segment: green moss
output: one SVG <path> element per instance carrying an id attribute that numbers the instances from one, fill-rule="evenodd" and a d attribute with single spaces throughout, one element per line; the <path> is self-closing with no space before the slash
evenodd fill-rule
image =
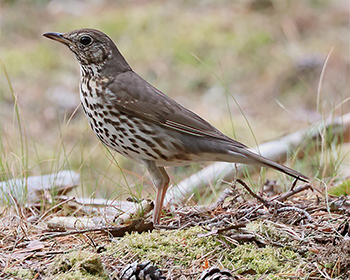
<path id="1" fill-rule="evenodd" d="M 294 242 L 296 242 L 295 240 L 282 229 L 280 229 L 276 228 L 274 224 L 269 222 L 270 221 L 256 221 L 258 222 L 253 222 L 249 223 L 246 227 L 249 231 L 260 235 L 267 239 L 268 240 L 285 244 L 286 245 L 293 246 Z"/>
<path id="2" fill-rule="evenodd" d="M 230 256 L 232 256 L 232 260 L 235 264 L 235 267 L 245 267 L 240 271 L 242 272 L 247 268 L 254 270 L 258 274 L 272 274 L 282 272 L 286 273 L 295 271 L 295 262 L 298 258 L 296 253 L 295 253 L 290 250 L 282 249 L 270 246 L 259 248 L 254 244 L 245 244 L 235 248 L 234 253 Z"/>
<path id="3" fill-rule="evenodd" d="M 276 248 L 271 246 L 259 247 L 255 244 L 250 243 L 236 246 L 227 242 L 224 237 L 212 235 L 212 236 L 199 237 L 198 234 L 207 232 L 197 226 L 190 229 L 178 231 L 155 231 L 150 233 L 134 234 L 130 234 L 118 239 L 118 243 L 110 245 L 108 249 L 108 254 L 115 251 L 115 258 L 121 258 L 126 254 L 134 255 L 141 260 L 150 260 L 164 269 L 170 265 L 185 269 L 192 267 L 198 267 L 203 264 L 203 257 L 210 259 L 212 265 L 224 266 L 229 269 L 236 269 L 242 267 L 254 270 L 258 274 L 271 274 L 271 276 L 282 271 L 285 273 L 295 271 L 295 264 L 299 262 L 298 254 L 289 249 Z"/>
<path id="4" fill-rule="evenodd" d="M 255 279 L 263 275 L 272 279 L 283 279 L 280 273 L 295 274 L 297 269 L 303 264 L 298 254 L 289 249 L 270 246 L 259 246 L 253 243 L 249 243 L 236 245 L 231 243 L 223 235 L 198 235 L 208 232 L 198 227 L 184 230 L 168 231 L 162 230 L 139 234 L 133 233 L 117 239 L 107 247 L 107 251 L 101 254 L 92 253 L 87 250 L 82 250 L 65 255 L 58 256 L 48 269 L 47 276 L 56 279 L 108 279 L 100 258 L 108 257 L 117 260 L 127 260 L 129 264 L 132 260 L 131 256 L 138 260 L 149 260 L 163 270 L 176 268 L 184 271 L 189 269 L 201 271 L 207 259 L 211 266 L 225 267 L 240 273 L 250 272 L 246 279 Z M 248 227 L 248 231 L 260 233 L 263 237 L 263 231 L 269 235 L 274 232 L 272 224 L 269 228 L 255 223 Z M 34 277 L 28 269 L 20 274 L 21 278 L 26 279 Z"/>
<path id="5" fill-rule="evenodd" d="M 112 251 L 117 248 L 119 248 L 117 254 L 123 254 L 130 250 L 132 250 L 139 258 L 151 260 L 157 264 L 162 264 L 166 260 L 173 260 L 173 265 L 180 265 L 184 267 L 191 265 L 192 261 L 198 258 L 198 256 L 202 256 L 216 248 L 218 248 L 219 242 L 213 238 L 201 238 L 196 235 L 202 231 L 199 227 L 184 231 L 155 231 L 151 233 L 133 234 L 126 235 L 125 237 L 121 238 L 117 244 L 113 244 L 110 248 Z"/>
<path id="6" fill-rule="evenodd" d="M 331 189 L 330 188 L 329 194 L 337 196 L 348 195 L 350 195 L 350 180 L 345 180 L 340 184 L 336 186 Z"/>
<path id="7" fill-rule="evenodd" d="M 55 261 L 52 265 L 50 274 L 56 278 L 54 279 L 108 279 L 108 277 L 104 270 L 101 259 L 99 255 L 85 250 L 86 251 L 76 251 L 62 257 L 62 256 L 57 257 Z"/>
<path id="8" fill-rule="evenodd" d="M 36 273 L 29 269 L 25 269 L 11 268 L 7 270 L 6 269 L 6 274 L 9 275 L 11 275 L 20 279 L 33 279 Z"/>

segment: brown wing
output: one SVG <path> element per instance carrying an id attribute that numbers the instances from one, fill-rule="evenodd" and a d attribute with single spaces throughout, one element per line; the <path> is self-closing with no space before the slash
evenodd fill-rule
<path id="1" fill-rule="evenodd" d="M 113 82 L 108 85 L 107 89 L 109 93 L 108 97 L 105 101 L 109 103 L 122 112 L 135 116 L 141 119 L 175 131 L 200 137 L 213 138 L 233 144 L 238 147 L 246 147 L 245 145 L 228 137 L 219 131 L 214 127 L 196 114 L 182 106 L 178 103 L 165 95 L 139 76 L 133 70 L 120 74 L 115 78 Z"/>

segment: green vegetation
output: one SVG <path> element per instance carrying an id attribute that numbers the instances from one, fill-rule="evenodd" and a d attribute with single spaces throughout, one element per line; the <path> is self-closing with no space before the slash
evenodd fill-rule
<path id="1" fill-rule="evenodd" d="M 82 251 L 78 250 L 70 253 L 62 257 L 56 258 L 56 261 L 52 265 L 49 273 L 57 279 L 110 279 L 104 271 L 101 259 L 98 254 L 90 252 L 86 250 Z"/>
<path id="2" fill-rule="evenodd" d="M 345 180 L 338 185 L 332 188 L 329 192 L 330 195 L 340 196 L 345 195 L 343 196 L 350 195 L 350 180 Z"/>
<path id="3" fill-rule="evenodd" d="M 5 4 L 2 31 L 2 59 L 14 88 L 14 92 L 20 111 L 19 117 L 24 121 L 21 128 L 13 124 L 13 100 L 3 68 L 1 74 L 0 98 L 2 130 L 1 134 L 2 152 L 6 153 L 7 167 L 1 173 L 3 178 L 54 172 L 67 168 L 81 171 L 84 187 L 78 191 L 78 195 L 88 196 L 92 193 L 98 196 L 119 197 L 135 193 L 136 189 L 125 187 L 135 184 L 139 189 L 149 178 L 142 167 L 119 156 L 108 153 L 91 132 L 80 109 L 76 110 L 79 103 L 78 90 L 79 68 L 71 53 L 63 47 L 44 39 L 41 34 L 48 31 L 58 31 L 63 32 L 83 27 L 93 27 L 102 30 L 111 36 L 134 69 L 153 84 L 178 101 L 197 112 L 227 134 L 251 146 L 306 126 L 312 121 L 328 117 L 334 107 L 342 103 L 349 88 L 345 70 L 347 61 L 339 60 L 348 48 L 345 40 L 346 19 L 339 6 L 327 1 L 306 1 L 302 3 L 273 3 L 273 8 L 255 10 L 244 1 L 233 3 L 219 2 L 215 5 L 188 3 L 183 4 L 150 2 L 129 4 L 112 2 L 104 5 L 84 4 L 79 8 L 60 2 L 15 2 Z M 295 166 L 312 177 L 319 170 L 320 176 L 324 175 L 322 168 L 327 169 L 327 174 L 337 174 L 338 162 L 333 170 L 327 166 L 319 167 L 316 157 L 314 166 L 309 166 L 307 158 L 301 165 L 296 161 Z M 173 169 L 174 180 L 178 181 L 197 170 L 200 165 Z M 316 95 L 321 68 L 327 54 L 333 46 L 333 51 L 327 64 L 319 99 Z M 23 139 L 28 147 L 26 153 L 15 151 Z M 19 168 L 10 168 L 18 159 L 27 161 Z M 337 108 L 344 112 L 350 107 L 348 102 Z M 245 119 L 230 96 L 234 97 L 245 115 Z M 276 178 L 276 172 L 270 170 L 266 177 Z M 148 196 L 148 192 L 142 191 L 139 195 Z M 330 20 L 337 18 L 329 28 Z M 252 181 L 260 180 L 255 176 Z M 113 161 L 114 155 L 118 164 Z"/>
<path id="4" fill-rule="evenodd" d="M 263 274 L 271 276 L 275 273 L 280 271 L 293 273 L 297 267 L 291 265 L 299 262 L 297 254 L 288 249 L 281 250 L 268 246 L 260 248 L 256 245 L 252 244 L 242 244 L 238 245 L 230 244 L 218 235 L 199 237 L 198 235 L 207 232 L 197 226 L 188 230 L 172 231 L 156 231 L 151 233 L 131 234 L 117 240 L 116 243 L 109 246 L 108 251 L 116 252 L 114 257 L 118 259 L 122 258 L 127 253 L 133 255 L 138 259 L 150 260 L 155 263 L 160 267 L 167 268 L 170 264 L 181 269 L 197 268 L 200 269 L 205 263 L 206 259 L 212 260 L 212 262 L 219 263 L 224 267 L 234 270 L 240 268 L 244 268 L 244 270 L 252 269 L 258 274 Z"/>
<path id="5" fill-rule="evenodd" d="M 82 184 L 72 195 L 84 197 L 92 196 L 119 199 L 134 194 L 138 197 L 154 198 L 154 191 L 147 187 L 150 181 L 143 167 L 106 150 L 91 132 L 79 106 L 79 67 L 71 53 L 61 45 L 46 40 L 40 34 L 51 31 L 64 32 L 84 27 L 98 28 L 112 38 L 135 71 L 165 93 L 199 114 L 228 135 L 250 146 L 290 133 L 332 116 L 340 115 L 350 111 L 349 92 L 349 18 L 345 1 L 316 0 L 294 1 L 271 1 L 272 8 L 255 9 L 252 1 L 114 1 L 74 1 L 3 1 L 1 17 L 0 118 L 0 181 L 71 169 L 81 172 Z M 281 279 L 278 273 L 294 273 L 305 260 L 291 249 L 294 242 L 271 227 L 252 224 L 252 231 L 268 232 L 271 239 L 291 245 L 287 249 L 249 244 L 229 245 L 218 236 L 198 237 L 199 228 L 180 231 L 155 231 L 151 233 L 131 234 L 119 239 L 117 243 L 110 245 L 107 252 L 99 255 L 86 249 L 57 258 L 53 272 L 65 279 L 107 279 L 100 259 L 112 254 L 114 258 L 123 258 L 128 251 L 134 259 L 149 259 L 162 266 L 168 258 L 183 269 L 193 266 L 202 269 L 206 258 L 217 255 L 210 264 L 221 264 L 229 269 L 252 268 L 258 275 L 266 275 L 272 279 Z M 349 144 L 340 146 L 342 138 L 329 142 L 326 134 L 322 139 L 308 144 L 304 158 L 291 157 L 288 165 L 318 180 L 314 185 L 321 193 L 329 189 L 329 183 L 341 178 L 349 165 Z M 169 168 L 174 182 L 178 182 L 201 168 L 205 164 L 195 164 L 190 166 Z M 268 170 L 248 178 L 249 185 L 260 188 L 265 179 L 283 178 L 275 171 Z M 214 184 L 205 194 L 196 194 L 195 200 L 206 204 L 215 200 L 219 192 Z M 333 195 L 349 195 L 349 180 L 328 191 Z M 34 279 L 35 272 L 25 269 L 7 272 L 21 278 Z M 291 181 L 283 179 L 280 184 L 287 188 Z M 14 203 L 9 195 L 5 204 Z M 320 83 L 322 68 L 324 75 Z M 71 270 L 64 270 L 66 264 Z"/>
<path id="6" fill-rule="evenodd" d="M 156 231 L 140 234 L 134 233 L 113 240 L 115 241 L 106 247 L 106 251 L 100 254 L 93 252 L 88 248 L 75 251 L 56 257 L 50 266 L 44 271 L 47 278 L 54 279 L 109 279 L 106 275 L 117 277 L 116 271 L 106 271 L 111 269 L 109 264 L 107 270 L 103 268 L 102 259 L 106 263 L 118 263 L 131 262 L 130 255 L 135 260 L 148 260 L 165 270 L 173 270 L 177 273 L 189 274 L 194 271 L 203 271 L 207 261 L 211 265 L 219 264 L 238 273 L 243 273 L 249 271 L 250 279 L 258 279 L 253 275 L 264 275 L 273 279 L 283 279 L 283 275 L 297 275 L 297 271 L 304 265 L 300 255 L 296 253 L 291 249 L 268 246 L 260 247 L 253 243 L 233 244 L 219 235 L 198 236 L 208 232 L 198 227 L 194 227 L 186 230 L 166 231 Z M 32 278 L 35 273 L 28 269 L 17 272 L 9 269 L 8 273 L 28 279 Z M 266 236 L 266 232 L 262 229 L 259 233 Z M 266 227 L 262 224 L 255 224 L 256 227 Z M 278 241 L 278 236 L 273 240 Z"/>

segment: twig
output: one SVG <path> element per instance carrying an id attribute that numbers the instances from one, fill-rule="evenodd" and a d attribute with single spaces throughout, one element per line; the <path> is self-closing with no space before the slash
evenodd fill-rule
<path id="1" fill-rule="evenodd" d="M 39 241 L 43 241 L 54 238 L 77 234 L 81 234 L 89 232 L 94 232 L 99 231 L 108 232 L 110 228 L 106 227 L 101 227 L 97 228 L 94 228 L 78 230 L 74 230 L 65 232 L 56 233 L 48 235 L 42 236 L 39 240 Z"/>
<path id="2" fill-rule="evenodd" d="M 152 223 L 144 223 L 142 219 L 137 219 L 139 220 L 135 220 L 129 225 L 125 226 L 105 227 L 107 226 L 102 227 L 86 229 L 78 230 L 74 230 L 66 232 L 57 233 L 41 237 L 38 241 L 42 241 L 53 238 L 58 237 L 77 234 L 81 234 L 89 232 L 105 232 L 110 234 L 115 237 L 119 237 L 123 236 L 126 232 L 130 233 L 134 231 L 134 232 L 138 232 L 140 233 L 144 231 L 150 231 L 154 228 Z"/>
<path id="3" fill-rule="evenodd" d="M 242 185 L 253 197 L 257 199 L 267 207 L 269 206 L 269 202 L 263 199 L 263 198 L 256 194 L 249 188 L 245 182 L 240 179 L 235 180 Z"/>
<path id="4" fill-rule="evenodd" d="M 217 202 L 215 202 L 209 206 L 209 210 L 213 210 L 220 206 L 224 204 L 225 199 L 234 195 L 234 190 L 230 188 L 226 188 L 220 195 L 216 201 Z"/>
<path id="5" fill-rule="evenodd" d="M 317 263 L 315 261 L 313 264 L 321 275 L 325 278 L 323 279 L 327 279 L 331 280 L 331 278 L 322 271 L 320 269 Z"/>
<path id="6" fill-rule="evenodd" d="M 256 236 L 255 234 L 247 233 L 243 233 L 241 234 L 237 234 L 231 235 L 228 237 L 239 242 L 250 242 L 256 240 Z"/>
<path id="7" fill-rule="evenodd" d="M 305 185 L 300 185 L 295 188 L 292 189 L 287 192 L 282 194 L 279 196 L 272 198 L 270 201 L 276 200 L 280 202 L 282 202 L 284 201 L 291 196 L 295 195 L 295 194 L 305 190 L 308 189 L 314 190 L 310 184 L 303 184 Z"/>
<path id="8" fill-rule="evenodd" d="M 21 259 L 11 263 L 3 269 L 6 270 L 10 268 L 13 267 L 18 264 L 21 263 L 26 260 L 30 258 L 35 255 L 36 252 L 32 252 Z"/>
<path id="9" fill-rule="evenodd" d="M 288 211 L 293 211 L 298 212 L 302 214 L 307 218 L 310 223 L 311 221 L 312 223 L 313 219 L 309 213 L 308 213 L 304 210 L 297 207 L 291 206 L 286 206 L 288 207 L 284 207 L 277 210 L 277 213 Z"/>
<path id="10" fill-rule="evenodd" d="M 202 228 L 210 232 L 202 235 L 207 235 L 211 233 L 211 234 L 215 233 L 216 234 L 220 234 L 226 231 L 233 229 L 237 229 L 242 228 L 246 226 L 247 222 L 238 222 L 240 223 L 230 224 L 224 228 L 220 228 L 210 229 L 205 226 L 202 226 Z"/>
<path id="11" fill-rule="evenodd" d="M 72 198 L 69 198 L 55 205 L 49 209 L 39 217 L 38 218 L 35 222 L 35 224 L 38 224 L 40 220 L 41 220 L 51 211 L 52 211 L 57 208 L 64 204 L 75 200 L 75 197 L 70 197 Z"/>
<path id="12" fill-rule="evenodd" d="M 240 221 L 246 219 L 250 219 L 248 218 L 247 217 L 258 210 L 262 207 L 264 206 L 260 204 L 260 205 L 257 206 L 253 209 L 252 210 L 248 209 L 249 210 L 245 212 L 248 212 L 243 214 L 245 215 L 238 219 L 238 221 Z"/>
<path id="13" fill-rule="evenodd" d="M 229 225 L 228 227 L 224 228 L 222 228 L 218 229 L 218 233 L 223 233 L 225 231 L 233 229 L 237 229 L 245 227 L 247 223 L 245 222 L 240 222 L 238 223 Z"/>
<path id="14" fill-rule="evenodd" d="M 291 189 L 292 191 L 295 187 L 299 179 L 300 178 L 295 178 L 292 183 Z"/>

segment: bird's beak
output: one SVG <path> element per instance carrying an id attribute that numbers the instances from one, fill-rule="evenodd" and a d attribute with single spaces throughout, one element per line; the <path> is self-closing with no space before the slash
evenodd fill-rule
<path id="1" fill-rule="evenodd" d="M 71 41 L 64 36 L 66 34 L 62 33 L 48 32 L 49 33 L 44 33 L 43 36 L 48 38 L 62 43 L 67 45 L 71 44 Z"/>

